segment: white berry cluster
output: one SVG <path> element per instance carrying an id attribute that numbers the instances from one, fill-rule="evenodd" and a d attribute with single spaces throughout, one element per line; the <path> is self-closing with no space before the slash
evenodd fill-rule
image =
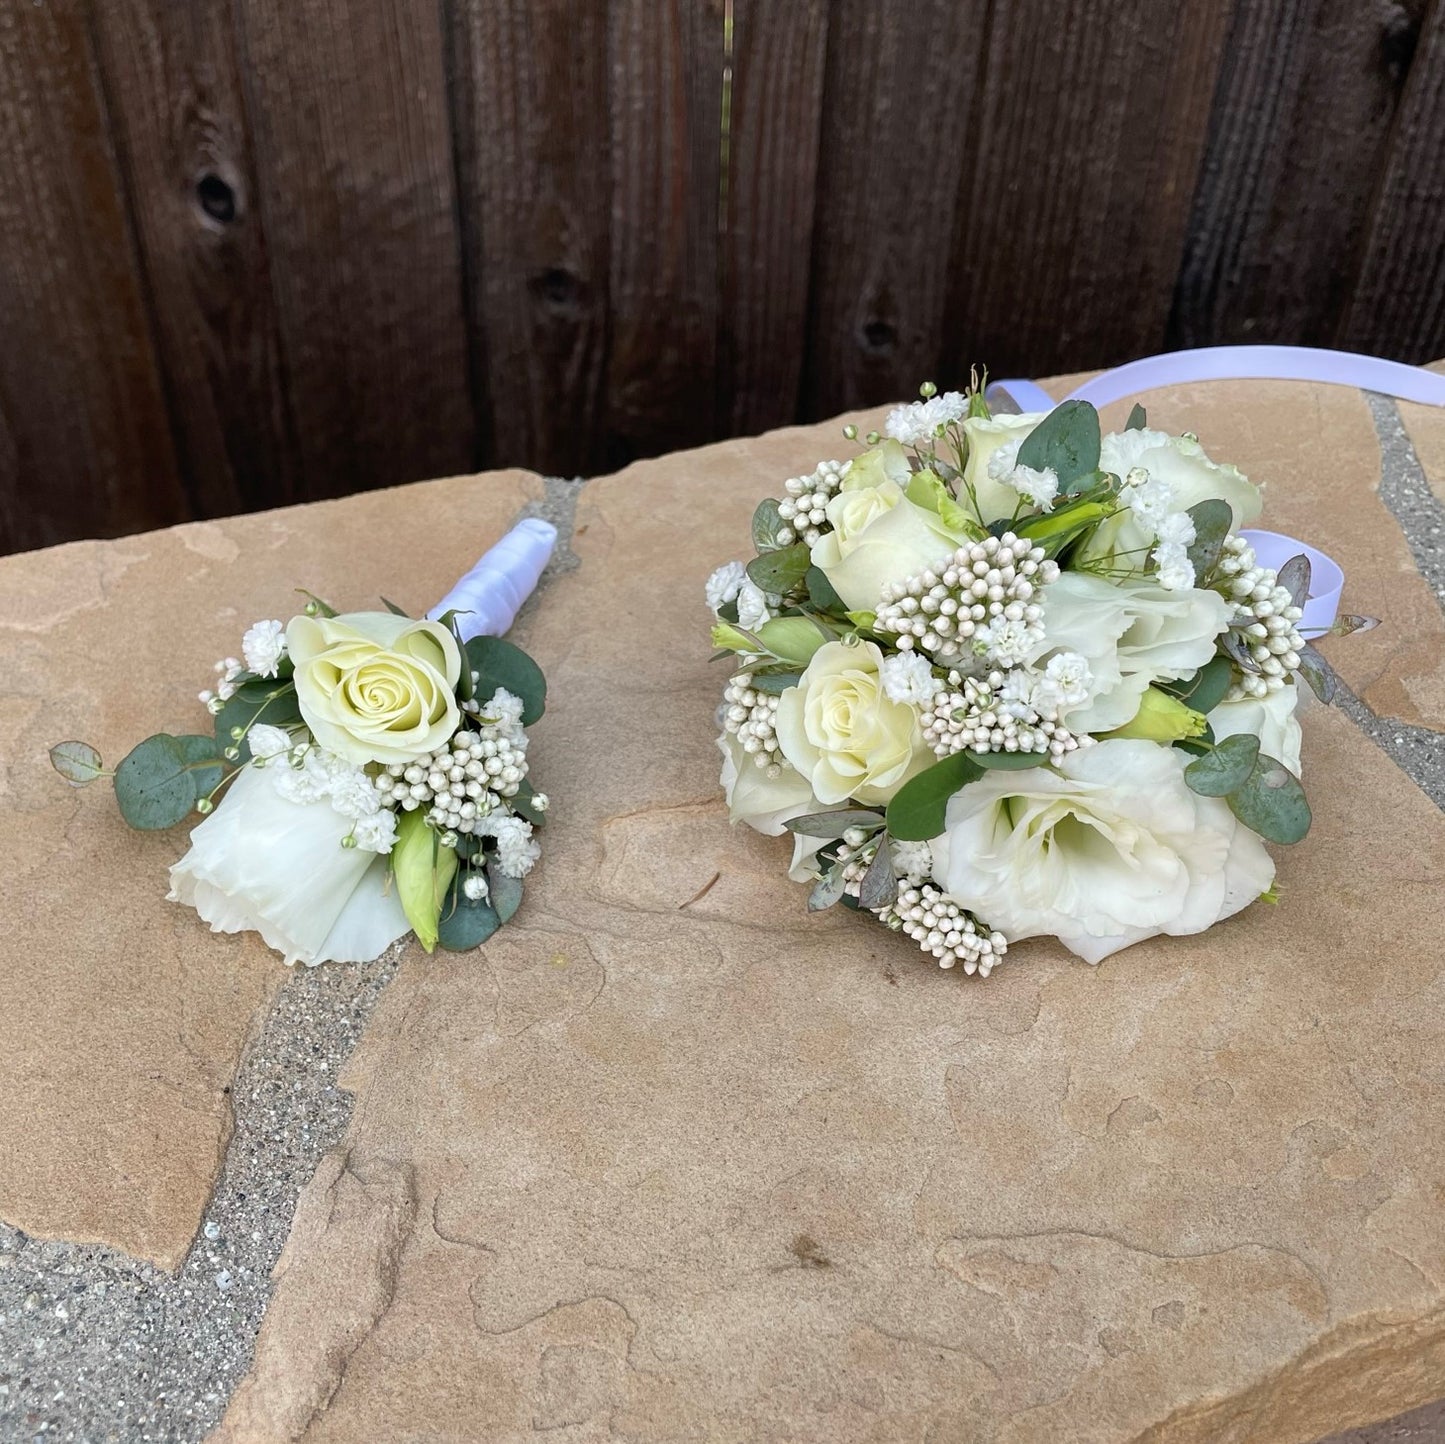
<path id="1" fill-rule="evenodd" d="M 481 824 L 507 798 L 514 797 L 527 773 L 527 736 L 520 724 L 517 700 L 499 690 L 490 703 L 485 704 L 489 715 L 498 714 L 496 721 L 484 720 L 479 731 L 459 730 L 446 745 L 410 764 L 389 764 L 373 780 L 384 804 L 410 811 L 429 803 L 425 821 L 442 832 L 481 833 L 487 830 Z"/>
<path id="2" fill-rule="evenodd" d="M 878 910 L 878 916 L 891 929 L 902 932 L 917 942 L 922 950 L 937 959 L 940 967 L 951 968 L 961 963 L 966 974 L 987 977 L 1008 951 L 1006 937 L 975 918 L 930 882 L 910 878 L 905 881 L 892 907 Z"/>
<path id="3" fill-rule="evenodd" d="M 899 584 L 888 584 L 884 589 L 875 624 L 876 631 L 896 634 L 899 650 L 921 649 L 943 665 L 951 665 L 982 650 L 992 657 L 1011 658 L 1024 642 L 1039 639 L 1042 608 L 1033 600 L 1037 587 L 1057 579 L 1058 566 L 1025 540 L 1008 533 L 963 546 L 935 568 Z"/>
<path id="4" fill-rule="evenodd" d="M 215 663 L 214 668 L 217 678 L 214 690 L 206 689 L 199 692 L 198 700 L 204 704 L 212 715 L 219 714 L 225 704 L 234 694 L 238 680 L 247 670 L 240 660 L 234 657 L 228 657 Z"/>
<path id="5" fill-rule="evenodd" d="M 775 733 L 779 697 L 753 688 L 748 673 L 738 673 L 731 678 L 724 692 L 722 723 L 725 731 L 737 737 L 743 749 L 770 778 L 776 778 L 790 765 L 780 751 Z"/>
<path id="6" fill-rule="evenodd" d="M 936 694 L 922 707 L 920 718 L 924 739 L 939 758 L 962 751 L 1048 753 L 1053 760 L 1094 740 L 1088 736 L 1075 736 L 1063 723 L 1042 716 L 1033 708 L 1005 701 L 1004 690 L 1008 679 L 1004 673 L 994 670 L 981 679 L 949 671 L 946 689 Z"/>
<path id="7" fill-rule="evenodd" d="M 1261 698 L 1283 687 L 1300 663 L 1300 654 L 1306 644 L 1297 627 L 1303 610 L 1295 605 L 1289 592 L 1278 584 L 1276 571 L 1257 565 L 1253 548 L 1239 536 L 1228 536 L 1215 571 L 1215 586 L 1233 603 L 1235 615 L 1232 626 L 1243 636 L 1259 672 L 1241 672 L 1228 695 L 1230 700 Z"/>
<path id="8" fill-rule="evenodd" d="M 819 540 L 827 523 L 826 508 L 828 503 L 838 492 L 852 462 L 822 461 L 810 476 L 790 478 L 785 484 L 786 496 L 779 503 L 779 516 L 790 524 L 796 536 L 811 546 Z M 780 536 L 777 540 L 783 545 L 792 540 Z"/>

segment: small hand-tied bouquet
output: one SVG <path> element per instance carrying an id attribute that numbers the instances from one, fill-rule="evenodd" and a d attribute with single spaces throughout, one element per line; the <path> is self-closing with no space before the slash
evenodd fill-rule
<path id="1" fill-rule="evenodd" d="M 1267 568 L 1241 529 L 1261 512 L 1261 492 L 1237 468 L 1212 462 L 1196 438 L 1153 431 L 1137 406 L 1125 431 L 1104 436 L 1092 405 L 1069 401 L 1048 413 L 993 415 L 977 382 L 966 395 L 922 388 L 922 400 L 894 410 L 853 461 L 825 461 L 755 509 L 752 560 L 721 566 L 707 583 L 714 646 L 732 663 L 721 712 L 722 783 L 733 819 L 768 834 L 794 835 L 793 879 L 812 882 L 811 909 L 843 902 L 906 934 L 942 965 L 986 976 L 1014 941 L 1052 935 L 1090 963 L 1155 934 L 1194 934 L 1273 894 L 1274 863 L 1264 843 L 1295 843 L 1311 825 L 1300 777 L 1299 676 L 1326 697 L 1332 677 L 1300 631 L 1312 579 L 1304 554 Z M 1370 624 L 1346 617 L 1337 632 Z"/>
<path id="2" fill-rule="evenodd" d="M 243 635 L 241 653 L 216 663 L 216 681 L 199 695 L 214 725 L 208 733 L 151 736 L 107 773 L 94 747 L 69 741 L 50 749 L 55 768 L 76 785 L 110 776 L 124 821 L 140 830 L 166 829 L 200 813 L 188 853 L 170 869 L 172 900 L 192 905 L 214 931 L 256 930 L 289 964 L 371 960 L 411 929 L 427 950 L 474 948 L 514 914 L 540 849 L 533 837 L 549 803 L 529 780 L 527 727 L 541 716 L 545 702 L 544 676 L 526 653 L 501 637 L 535 586 L 555 546 L 555 527 L 528 519 L 492 548 L 426 618 L 414 619 L 388 601 L 384 612 L 341 613 L 315 596 L 288 622 L 259 620 Z"/>

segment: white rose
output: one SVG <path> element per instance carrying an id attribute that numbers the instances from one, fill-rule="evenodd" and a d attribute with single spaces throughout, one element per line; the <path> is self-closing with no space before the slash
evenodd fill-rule
<path id="1" fill-rule="evenodd" d="M 1201 667 L 1215 655 L 1217 636 L 1228 627 L 1232 607 L 1216 592 L 1191 588 L 1168 591 L 1148 579 L 1114 584 L 1082 572 L 1067 572 L 1042 589 L 1044 641 L 1029 660 L 1035 665 L 1051 653 L 1071 653 L 1086 660 L 1089 676 L 1085 701 L 1066 706 L 1060 715 L 1072 732 L 1108 733 L 1133 719 L 1146 688 L 1155 681 L 1181 679 Z"/>
<path id="2" fill-rule="evenodd" d="M 1262 507 L 1261 490 L 1233 465 L 1213 463 L 1197 440 L 1148 429 L 1137 429 L 1102 437 L 1100 468 L 1125 479 L 1137 467 L 1147 471 L 1151 481 L 1169 489 L 1169 512 L 1185 512 L 1203 500 L 1220 499 L 1230 504 L 1235 531 L 1259 517 Z M 1114 567 L 1142 571 L 1155 538 L 1155 530 L 1148 520 L 1152 510 L 1147 506 L 1141 511 L 1126 507 L 1095 530 L 1080 554 L 1084 561 L 1103 561 Z"/>
<path id="3" fill-rule="evenodd" d="M 1124 947 L 1158 934 L 1185 935 L 1199 932 L 1249 905 L 1272 885 L 1275 865 L 1258 837 L 1235 819 L 1224 800 L 1193 794 L 1182 777 L 1188 759 L 1181 751 L 1145 741 L 1113 740 L 1066 754 L 1057 766 L 991 773 L 963 788 L 948 804 L 945 834 L 932 842 L 936 877 L 951 897 L 1014 941 L 1035 936 L 1055 936 L 1080 957 L 1093 964 Z"/>
<path id="4" fill-rule="evenodd" d="M 244 768 L 214 811 L 192 831 L 190 851 L 170 869 L 170 899 L 192 906 L 218 933 L 254 930 L 290 964 L 372 960 L 410 929 L 393 887 L 389 887 L 388 859 L 360 847 L 342 847 L 342 840 L 354 826 L 324 799 L 301 804 L 280 795 L 270 778 L 271 768 L 262 770 Z"/>
<path id="5" fill-rule="evenodd" d="M 1289 683 L 1259 699 L 1249 698 L 1221 703 L 1207 716 L 1217 742 L 1235 734 L 1248 733 L 1259 737 L 1261 752 L 1281 762 L 1298 777 L 1301 773 L 1301 728 L 1296 715 L 1299 699 L 1297 686 Z"/>
<path id="6" fill-rule="evenodd" d="M 1048 413 L 1001 414 L 988 418 L 968 418 L 961 424 L 970 444 L 963 475 L 978 501 L 983 524 L 1013 515 L 1019 503 L 1019 493 L 1015 488 L 990 474 L 990 463 L 1000 450 L 1011 443 L 1021 443 Z"/>
<path id="7" fill-rule="evenodd" d="M 877 644 L 826 643 L 814 654 L 798 685 L 785 690 L 780 697 L 775 726 L 780 749 L 801 776 L 810 782 L 813 795 L 827 807 L 852 798 L 868 806 L 887 802 L 905 782 L 935 760 L 923 740 L 917 709 L 887 697 L 880 672 L 883 656 Z"/>
<path id="8" fill-rule="evenodd" d="M 877 609 L 884 585 L 912 577 L 941 561 L 965 540 L 963 534 L 949 528 L 937 513 L 915 503 L 905 493 L 911 479 L 906 453 L 896 441 L 884 441 L 853 462 L 839 490 L 825 508 L 831 528 L 814 544 L 810 558 L 823 572 L 848 609 L 857 611 Z"/>

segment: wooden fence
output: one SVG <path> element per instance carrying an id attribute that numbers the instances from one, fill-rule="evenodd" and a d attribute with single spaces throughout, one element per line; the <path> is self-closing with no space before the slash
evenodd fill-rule
<path id="1" fill-rule="evenodd" d="M 1419 361 L 1445 351 L 1445 0 L 92 0 L 0 0 L 0 548 L 12 550 L 512 462 L 563 475 L 610 470 L 634 457 L 910 393 L 921 378 L 955 381 L 975 359 L 1002 373 L 1088 368 L 1174 345 L 1271 339 L 1343 345 Z"/>

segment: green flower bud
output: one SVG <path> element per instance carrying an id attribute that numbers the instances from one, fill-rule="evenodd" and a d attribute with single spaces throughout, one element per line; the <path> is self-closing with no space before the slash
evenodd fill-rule
<path id="1" fill-rule="evenodd" d="M 1207 726 L 1206 717 L 1175 697 L 1151 686 L 1143 695 L 1138 712 L 1128 724 L 1105 735 L 1111 739 L 1141 739 L 1164 743 L 1202 736 Z"/>

